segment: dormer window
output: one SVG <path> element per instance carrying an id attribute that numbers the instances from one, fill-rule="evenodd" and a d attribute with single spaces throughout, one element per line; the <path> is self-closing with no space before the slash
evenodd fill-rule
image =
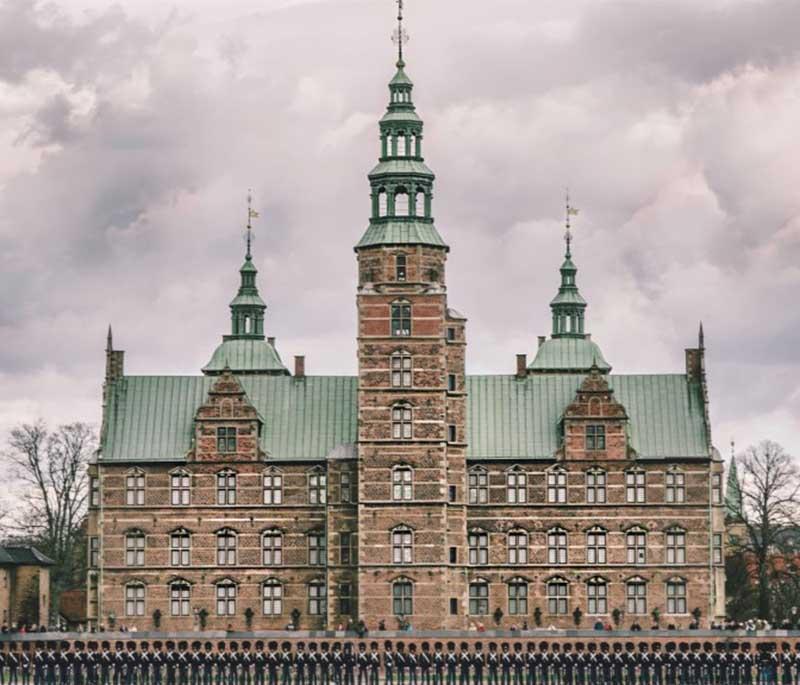
<path id="1" fill-rule="evenodd" d="M 585 431 L 585 443 L 587 451 L 591 451 L 606 450 L 606 445 L 605 426 L 601 425 L 587 425 Z"/>
<path id="2" fill-rule="evenodd" d="M 217 451 L 221 454 L 226 454 L 235 453 L 237 450 L 236 428 L 232 427 L 217 427 Z"/>
<path id="3" fill-rule="evenodd" d="M 406 281 L 407 275 L 407 258 L 405 254 L 398 254 L 395 258 L 395 263 L 396 281 Z"/>

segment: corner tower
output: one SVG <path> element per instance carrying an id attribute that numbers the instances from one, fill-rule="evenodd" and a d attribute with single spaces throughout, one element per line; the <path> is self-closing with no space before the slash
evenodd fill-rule
<path id="1" fill-rule="evenodd" d="M 445 272 L 448 247 L 435 228 L 432 209 L 434 175 L 423 159 L 423 122 L 417 114 L 412 100 L 413 84 L 405 71 L 402 49 L 406 36 L 402 26 L 402 1 L 396 37 L 400 48 L 397 70 L 389 85 L 390 102 L 380 125 L 380 163 L 369 174 L 372 201 L 369 227 L 355 249 L 359 266 L 358 307 L 359 403 L 358 432 L 359 484 L 359 614 L 370 626 L 385 618 L 389 629 L 409 620 L 415 628 L 464 627 L 466 618 L 465 545 L 466 535 L 465 484 L 465 318 L 448 308 Z"/>

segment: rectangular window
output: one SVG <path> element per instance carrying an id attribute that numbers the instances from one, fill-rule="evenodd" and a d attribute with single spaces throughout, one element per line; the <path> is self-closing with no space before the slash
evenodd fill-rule
<path id="1" fill-rule="evenodd" d="M 217 427 L 217 452 L 221 454 L 226 454 L 235 453 L 237 450 L 237 438 L 236 440 L 237 431 L 235 427 Z"/>
<path id="2" fill-rule="evenodd" d="M 450 424 L 448 427 L 448 442 L 453 443 L 457 442 L 457 426 Z"/>
<path id="3" fill-rule="evenodd" d="M 93 475 L 90 479 L 90 507 L 100 507 L 100 499 L 99 478 Z"/>
<path id="4" fill-rule="evenodd" d="M 409 616 L 413 614 L 413 590 L 412 583 L 407 581 L 399 581 L 394 583 L 392 587 L 393 607 L 393 614 L 397 616 Z"/>
<path id="5" fill-rule="evenodd" d="M 396 303 L 391 305 L 391 328 L 392 336 L 397 337 L 407 337 L 411 335 L 411 305 L 404 303 Z"/>
<path id="6" fill-rule="evenodd" d="M 282 504 L 282 474 L 275 472 L 264 473 L 263 480 L 263 503 L 269 505 L 275 505 Z"/>
<path id="7" fill-rule="evenodd" d="M 458 598 L 450 598 L 449 603 L 449 611 L 450 615 L 458 615 Z"/>
<path id="8" fill-rule="evenodd" d="M 190 504 L 190 474 L 183 472 L 170 474 L 170 501 L 172 506 L 186 506 Z"/>
<path id="9" fill-rule="evenodd" d="M 283 598 L 282 585 L 276 581 L 266 581 L 263 586 L 263 614 L 266 616 L 276 616 L 282 614 L 282 602 Z"/>
<path id="10" fill-rule="evenodd" d="M 548 472 L 547 477 L 547 491 L 548 503 L 566 503 L 567 499 L 567 476 L 566 471 L 558 470 Z"/>
<path id="11" fill-rule="evenodd" d="M 327 598 L 327 593 L 326 586 L 321 583 L 312 583 L 308 586 L 309 598 L 309 615 L 317 616 L 326 614 Z"/>
<path id="12" fill-rule="evenodd" d="M 229 566 L 236 565 L 236 535 L 232 532 L 221 532 L 217 534 L 217 565 L 222 566 Z"/>
<path id="13" fill-rule="evenodd" d="M 626 538 L 627 564 L 645 564 L 647 555 L 646 548 L 646 532 L 635 530 L 627 532 Z"/>
<path id="14" fill-rule="evenodd" d="M 352 586 L 348 583 L 343 584 L 339 584 L 338 588 L 339 598 L 339 611 L 341 615 L 349 616 L 352 612 Z"/>
<path id="15" fill-rule="evenodd" d="M 632 581 L 627 584 L 626 593 L 627 613 L 643 615 L 647 614 L 646 582 L 638 581 Z"/>
<path id="16" fill-rule="evenodd" d="M 325 535 L 322 533 L 310 533 L 308 537 L 309 565 L 314 566 L 321 566 L 325 565 L 326 555 L 326 546 Z"/>
<path id="17" fill-rule="evenodd" d="M 484 532 L 473 532 L 468 534 L 469 556 L 469 565 L 484 565 L 488 564 L 488 534 Z"/>
<path id="18" fill-rule="evenodd" d="M 713 564 L 722 564 L 723 562 L 722 538 L 722 534 L 716 533 L 713 536 Z"/>
<path id="19" fill-rule="evenodd" d="M 189 616 L 190 610 L 190 585 L 183 583 L 173 583 L 170 587 L 170 612 L 171 616 Z"/>
<path id="20" fill-rule="evenodd" d="M 486 504 L 488 501 L 488 472 L 481 470 L 469 471 L 468 478 L 468 492 L 470 504 Z"/>
<path id="21" fill-rule="evenodd" d="M 237 500 L 236 495 L 236 473 L 229 471 L 224 471 L 217 474 L 216 479 L 217 505 L 235 505 Z"/>
<path id="22" fill-rule="evenodd" d="M 712 475 L 712 504 L 722 504 L 722 475 L 718 473 Z"/>
<path id="23" fill-rule="evenodd" d="M 406 353 L 398 353 L 391 356 L 391 371 L 392 387 L 397 388 L 408 388 L 412 387 L 412 358 L 410 354 Z"/>
<path id="24" fill-rule="evenodd" d="M 145 586 L 136 584 L 138 585 L 128 585 L 125 589 L 125 610 L 126 616 L 137 617 L 144 616 L 145 608 Z"/>
<path id="25" fill-rule="evenodd" d="M 172 566 L 190 566 L 190 534 L 184 531 L 173 533 L 170 537 L 170 553 Z"/>
<path id="26" fill-rule="evenodd" d="M 408 501 L 412 500 L 413 492 L 412 483 L 413 473 L 411 467 L 398 467 L 393 470 L 392 477 L 392 499 L 396 501 Z"/>
<path id="27" fill-rule="evenodd" d="M 145 475 L 141 471 L 126 475 L 126 504 L 129 506 L 142 506 L 145 502 Z"/>
<path id="28" fill-rule="evenodd" d="M 683 473 L 671 471 L 666 473 L 666 503 L 681 503 L 685 502 L 685 476 Z"/>
<path id="29" fill-rule="evenodd" d="M 606 531 L 589 531 L 587 534 L 587 563 L 592 564 L 606 564 Z"/>
<path id="30" fill-rule="evenodd" d="M 568 601 L 568 584 L 563 581 L 554 581 L 547 584 L 548 613 L 556 615 L 564 615 L 567 613 Z"/>
<path id="31" fill-rule="evenodd" d="M 586 475 L 587 504 L 600 504 L 606 502 L 606 473 L 602 471 L 589 471 Z"/>
<path id="32" fill-rule="evenodd" d="M 408 564 L 412 563 L 412 555 L 413 551 L 412 540 L 412 531 L 403 529 L 393 531 L 392 536 L 392 562 L 395 564 Z"/>
<path id="33" fill-rule="evenodd" d="M 508 611 L 510 615 L 526 615 L 528 603 L 527 598 L 527 583 L 521 582 L 511 582 L 508 586 Z"/>
<path id="34" fill-rule="evenodd" d="M 626 501 L 629 503 L 644 503 L 646 500 L 646 475 L 644 471 L 630 471 L 625 473 L 626 485 Z"/>
<path id="35" fill-rule="evenodd" d="M 95 536 L 91 536 L 89 539 L 89 568 L 97 568 L 99 565 L 99 537 Z"/>
<path id="36" fill-rule="evenodd" d="M 590 582 L 587 585 L 588 611 L 589 615 L 607 614 L 607 585 L 603 582 Z"/>
<path id="37" fill-rule="evenodd" d="M 343 565 L 350 565 L 352 560 L 352 537 L 350 532 L 343 532 L 339 534 L 340 552 L 340 563 Z"/>
<path id="38" fill-rule="evenodd" d="M 526 533 L 521 531 L 513 531 L 508 534 L 508 563 L 513 564 L 527 564 L 528 560 L 528 537 Z"/>
<path id="39" fill-rule="evenodd" d="M 448 487 L 448 501 L 453 504 L 456 500 L 457 496 L 457 490 L 455 485 L 451 485 L 449 486 Z"/>
<path id="40" fill-rule="evenodd" d="M 145 542 L 145 535 L 140 533 L 126 535 L 126 565 L 131 566 L 144 566 Z"/>
<path id="41" fill-rule="evenodd" d="M 339 474 L 340 496 L 340 501 L 343 503 L 351 503 L 352 499 L 351 476 L 349 472 L 343 472 Z"/>
<path id="42" fill-rule="evenodd" d="M 511 504 L 518 504 L 527 502 L 527 474 L 520 471 L 512 471 L 507 473 L 507 502 Z"/>
<path id="43" fill-rule="evenodd" d="M 560 530 L 553 530 L 548 533 L 548 564 L 567 564 L 567 535 L 566 531 Z"/>
<path id="44" fill-rule="evenodd" d="M 451 564 L 456 564 L 457 562 L 457 547 L 450 546 L 449 551 L 449 560 Z"/>
<path id="45" fill-rule="evenodd" d="M 687 614 L 686 583 L 682 581 L 671 581 L 667 583 L 667 614 Z"/>
<path id="46" fill-rule="evenodd" d="M 457 386 L 457 376 L 454 374 L 448 374 L 448 392 L 456 392 Z"/>
<path id="47" fill-rule="evenodd" d="M 447 330 L 447 341 L 452 342 L 456 340 L 456 329 L 452 327 L 448 327 Z"/>
<path id="48" fill-rule="evenodd" d="M 488 584 L 481 582 L 476 583 L 471 583 L 469 587 L 469 611 L 470 615 L 485 615 L 489 613 Z"/>
<path id="49" fill-rule="evenodd" d="M 606 450 L 605 426 L 601 425 L 586 425 L 585 438 L 586 450 L 589 451 Z"/>
<path id="50" fill-rule="evenodd" d="M 405 281 L 407 277 L 407 262 L 406 255 L 402 254 L 396 255 L 396 281 Z"/>
<path id="51" fill-rule="evenodd" d="M 686 561 L 686 535 L 684 531 L 667 531 L 666 536 L 666 563 L 671 564 L 684 564 Z"/>
<path id="52" fill-rule="evenodd" d="M 236 612 L 236 586 L 232 583 L 221 583 L 216 586 L 216 612 L 218 616 L 235 616 Z"/>
<path id="53" fill-rule="evenodd" d="M 282 534 L 278 531 L 269 531 L 264 533 L 262 540 L 262 561 L 264 566 L 278 566 L 282 565 Z"/>
<path id="54" fill-rule="evenodd" d="M 313 472 L 309 474 L 309 502 L 312 504 L 325 504 L 327 500 L 327 477 L 325 473 L 319 472 Z"/>
<path id="55" fill-rule="evenodd" d="M 398 440 L 408 440 L 412 438 L 412 408 L 406 405 L 394 406 L 392 412 L 392 438 Z"/>

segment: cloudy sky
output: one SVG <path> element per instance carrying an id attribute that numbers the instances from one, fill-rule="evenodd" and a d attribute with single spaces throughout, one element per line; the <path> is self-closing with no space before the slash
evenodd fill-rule
<path id="1" fill-rule="evenodd" d="M 355 372 L 355 258 L 352 248 L 364 231 L 369 213 L 367 173 L 378 156 L 377 121 L 388 102 L 386 84 L 393 73 L 393 1 L 387 0 L 66 0 L 0 0 L 0 435 L 20 421 L 99 421 L 105 333 L 110 322 L 131 374 L 196 374 L 229 326 L 227 305 L 237 285 L 247 187 L 253 187 L 260 212 L 256 249 L 261 289 L 269 305 L 267 326 L 285 360 L 304 352 L 310 374 L 346 374 Z M 548 303 L 557 288 L 565 185 L 580 208 L 574 252 L 582 291 L 589 302 L 588 327 L 617 372 L 682 372 L 684 347 L 695 345 L 699 320 L 705 323 L 715 444 L 726 454 L 733 436 L 740 447 L 770 437 L 800 456 L 800 64 L 800 4 L 795 0 L 407 0 L 409 74 L 416 83 L 415 101 L 426 123 L 426 159 L 437 174 L 435 213 L 439 230 L 452 247 L 448 277 L 451 304 L 469 317 L 469 372 L 511 373 L 516 352 L 534 353 L 537 335 L 550 332 Z"/>

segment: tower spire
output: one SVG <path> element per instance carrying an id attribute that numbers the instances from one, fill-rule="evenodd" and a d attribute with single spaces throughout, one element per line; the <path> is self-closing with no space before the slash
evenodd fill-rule
<path id="1" fill-rule="evenodd" d="M 564 261 L 560 269 L 561 277 L 561 282 L 557 296 L 551 302 L 551 307 L 553 318 L 553 337 L 585 338 L 584 317 L 586 303 L 580 294 L 576 282 L 577 269 L 571 258 L 571 246 L 572 238 L 571 221 L 573 216 L 577 216 L 579 210 L 573 207 L 570 202 L 569 190 L 567 188 L 565 207 L 565 222 L 566 226 L 565 237 L 566 248 Z"/>
<path id="2" fill-rule="evenodd" d="M 403 51 L 404 44 L 408 42 L 410 38 L 403 25 L 404 17 L 403 13 L 404 5 L 404 0 L 396 0 L 398 7 L 398 12 L 397 19 L 398 25 L 392 37 L 393 42 L 397 43 L 398 51 L 398 58 L 397 67 L 401 68 L 405 66 Z"/>
<path id="3" fill-rule="evenodd" d="M 252 208 L 252 189 L 248 189 L 247 202 L 248 208 L 246 230 L 246 243 L 247 247 L 246 256 L 246 260 L 251 260 L 252 258 L 251 250 L 252 240 L 252 218 L 259 218 L 259 213 Z"/>
<path id="4" fill-rule="evenodd" d="M 571 225 L 571 216 L 578 216 L 579 210 L 571 206 L 570 201 L 569 189 L 567 187 L 566 192 L 566 229 L 565 233 L 566 251 L 565 256 L 567 259 L 571 258 L 571 244 L 572 240 Z"/>

